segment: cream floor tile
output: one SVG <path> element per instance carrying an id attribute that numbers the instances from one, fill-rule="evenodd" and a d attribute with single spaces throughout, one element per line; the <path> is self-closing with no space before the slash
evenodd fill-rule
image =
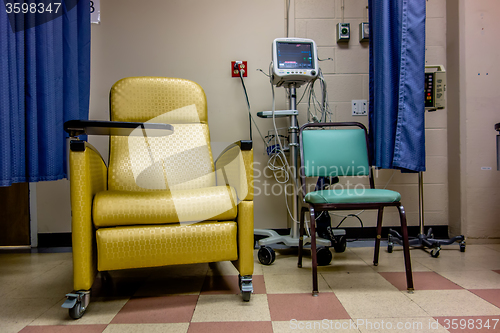
<path id="1" fill-rule="evenodd" d="M 399 258 L 404 259 L 404 254 L 402 246 L 398 245 L 394 245 L 393 252 L 391 253 L 387 252 L 387 245 L 381 244 L 379 254 L 379 262 L 384 259 Z M 364 260 L 368 260 L 371 262 L 373 261 L 374 253 L 374 246 L 372 247 L 368 247 L 350 248 L 354 253 Z M 431 255 L 424 250 L 414 247 L 410 247 L 410 257 L 413 258 L 427 257 Z"/>
<path id="2" fill-rule="evenodd" d="M 466 289 L 500 289 L 500 274 L 492 271 L 452 271 L 448 272 L 440 272 L 438 273 L 451 281 Z"/>
<path id="3" fill-rule="evenodd" d="M 21 288 L 25 285 L 29 284 L 33 280 L 36 278 L 36 275 L 26 274 L 19 273 L 13 274 L 4 270 L 2 270 L 0 274 L 0 303 L 6 294 L 10 294 L 14 290 Z"/>
<path id="4" fill-rule="evenodd" d="M 466 290 L 423 290 L 410 294 L 406 294 L 406 296 L 423 309 L 431 316 L 487 316 L 500 315 L 500 309 L 486 301 Z"/>
<path id="5" fill-rule="evenodd" d="M 470 271 L 485 270 L 485 264 L 478 260 L 478 257 L 471 257 L 463 256 L 457 257 L 453 256 L 451 257 L 441 256 L 441 255 L 437 258 L 428 257 L 424 258 L 412 258 L 412 262 L 416 262 L 425 266 L 433 271 L 438 272 L 455 271 L 466 270 Z"/>
<path id="6" fill-rule="evenodd" d="M 402 318 L 387 318 L 367 319 L 359 319 L 354 321 L 362 333 L 369 332 L 377 333 L 388 332 L 402 332 L 409 333 L 416 332 L 414 333 L 427 332 L 444 333 L 448 332 L 445 328 L 440 325 L 436 320 L 431 317 L 423 317 L 417 318 L 406 317 Z"/>
<path id="7" fill-rule="evenodd" d="M 330 264 L 319 268 L 320 273 L 337 272 L 370 272 L 371 270 L 372 262 L 368 263 L 368 264 L 355 253 L 349 249 L 346 249 L 346 251 L 342 253 L 337 253 L 333 252 L 333 258 Z M 310 265 L 310 259 L 308 258 L 307 264 Z"/>
<path id="8" fill-rule="evenodd" d="M 499 270 L 500 268 L 500 255 L 496 254 L 497 255 L 477 256 L 472 258 L 476 260 L 476 261 L 483 269 L 488 270 Z"/>
<path id="9" fill-rule="evenodd" d="M 296 253 L 277 256 L 275 262 L 271 265 L 267 266 L 265 265 L 261 265 L 264 275 L 274 275 L 272 274 L 280 275 L 284 274 L 286 275 L 295 274 L 312 275 L 312 263 L 309 249 L 305 249 L 302 261 L 302 268 L 298 268 L 297 265 L 298 258 Z M 354 253 L 348 249 L 343 253 L 336 253 L 332 250 L 333 258 L 330 264 L 325 266 L 318 266 L 318 272 L 335 272 L 340 271 L 363 272 L 370 272 L 371 270 L 369 266 Z"/>
<path id="10" fill-rule="evenodd" d="M 231 321 L 270 321 L 270 314 L 267 299 L 267 295 L 263 294 L 252 294 L 250 302 L 243 302 L 241 299 L 241 295 L 200 295 L 192 318 L 192 322 L 208 322 Z"/>
<path id="11" fill-rule="evenodd" d="M 351 248 L 352 252 L 360 257 L 365 263 L 367 265 L 377 272 L 398 272 L 405 271 L 405 267 L 404 256 L 402 248 L 396 248 L 393 253 L 388 253 L 385 247 L 381 246 L 379 254 L 378 266 L 373 266 L 374 252 L 374 248 Z M 420 256 L 413 254 L 416 253 L 421 254 L 422 251 L 418 249 L 413 249 L 410 253 L 410 258 L 412 265 L 412 271 L 430 271 L 430 269 L 414 260 L 412 258 Z M 426 258 L 429 254 L 424 252 Z"/>
<path id="12" fill-rule="evenodd" d="M 369 291 L 345 291 L 343 292 L 335 293 L 339 300 L 353 320 L 359 319 L 382 318 L 407 318 L 430 317 L 421 307 L 405 296 L 406 292 L 394 291 L 377 292 Z"/>
<path id="13" fill-rule="evenodd" d="M 485 244 L 484 246 L 488 248 L 492 249 L 496 251 L 499 251 L 500 253 L 500 244 Z"/>
<path id="14" fill-rule="evenodd" d="M 312 275 L 310 265 L 307 268 L 307 262 L 303 259 L 303 267 L 298 269 L 297 264 L 298 259 L 296 255 L 294 256 L 279 256 L 277 255 L 276 259 L 273 264 L 269 265 L 262 265 L 262 270 L 264 275 L 281 275 L 285 274 L 286 275 L 293 274 Z"/>
<path id="15" fill-rule="evenodd" d="M 0 332 L 4 333 L 17 332 L 27 325 L 33 322 L 38 317 L 41 315 L 55 304 L 60 304 L 62 298 L 49 298 L 45 299 L 39 298 L 33 299 L 3 299 L 0 305 Z"/>
<path id="16" fill-rule="evenodd" d="M 294 274 L 288 275 L 265 275 L 264 277 L 266 288 L 267 294 L 290 293 L 312 293 L 312 275 Z M 320 292 L 333 292 L 322 276 L 318 273 L 318 287 Z"/>
<path id="17" fill-rule="evenodd" d="M 67 325 L 100 324 L 109 324 L 116 314 L 118 313 L 128 300 L 128 298 L 115 298 L 111 297 L 101 298 L 91 298 L 90 303 L 83 317 L 77 320 L 74 320 L 69 317 L 68 310 L 61 307 L 64 300 L 62 300 L 53 306 L 35 320 L 31 325 Z"/>
<path id="18" fill-rule="evenodd" d="M 35 278 L 24 281 L 22 285 L 4 294 L 4 298 L 40 298 L 63 297 L 67 293 L 73 291 L 73 276 L 72 265 L 60 264 L 43 273 L 38 274 Z M 18 275 L 22 280 L 22 274 Z"/>
<path id="19" fill-rule="evenodd" d="M 72 263 L 66 259 L 65 253 L 59 254 L 21 254 L 0 255 L 0 267 L 2 267 L 0 274 L 0 296 L 5 296 L 9 294 L 17 288 L 35 284 L 40 281 L 40 277 L 56 268 L 59 269 L 65 267 L 69 267 L 70 271 L 72 268 Z M 48 297 L 53 297 L 53 295 L 48 295 Z M 32 295 L 27 297 L 33 297 Z"/>
<path id="20" fill-rule="evenodd" d="M 320 321 L 273 321 L 272 324 L 274 333 L 288 333 L 304 331 L 305 332 L 336 332 L 334 331 L 345 333 L 357 333 L 361 332 L 357 329 L 352 320 L 324 320 Z"/>
<path id="21" fill-rule="evenodd" d="M 397 291 L 399 290 L 379 274 L 372 270 L 371 272 L 355 273 L 342 272 L 334 273 L 323 273 L 321 274 L 329 286 L 336 294 L 341 293 L 363 293 L 367 292 L 380 293 Z"/>
<path id="22" fill-rule="evenodd" d="M 111 324 L 107 326 L 103 333 L 139 333 L 143 332 L 148 333 L 163 333 L 167 332 L 172 333 L 186 333 L 189 327 L 189 323 L 172 323 L 170 324 Z"/>
<path id="23" fill-rule="evenodd" d="M 493 248 L 489 247 L 488 245 L 468 244 L 466 246 L 466 251 L 462 253 L 463 252 L 457 251 L 450 251 L 450 247 L 443 247 L 443 249 L 447 249 L 446 253 L 451 255 L 451 254 L 459 256 L 461 255 L 472 256 L 481 256 L 479 257 L 488 256 L 498 256 L 498 251 Z M 499 245 L 499 250 L 500 248 L 500 243 L 495 245 Z M 496 244 L 492 244 L 490 245 L 494 245 Z"/>
<path id="24" fill-rule="evenodd" d="M 45 269 L 49 269 L 53 266 L 59 265 L 63 261 L 72 261 L 72 254 L 68 252 L 69 253 L 20 253 L 0 254 L 0 263 L 3 267 L 16 266 L 20 266 L 25 267 L 28 265 L 32 267 L 39 265 L 45 267 Z"/>
<path id="25" fill-rule="evenodd" d="M 329 264 L 324 266 L 318 266 L 318 272 L 321 273 L 346 272 L 370 272 L 372 271 L 369 265 L 355 254 L 348 250 L 343 253 L 333 253 L 333 258 Z M 307 256 L 303 257 L 302 265 L 302 269 L 307 269 L 312 275 L 312 260 L 310 256 L 310 252 L 306 252 Z"/>
<path id="26" fill-rule="evenodd" d="M 388 260 L 385 258 L 383 258 L 387 260 L 379 261 L 379 265 L 375 266 L 370 262 L 367 262 L 367 265 L 371 265 L 370 267 L 377 272 L 405 272 L 405 264 L 403 260 Z M 430 269 L 422 264 L 415 260 L 411 260 L 411 266 L 413 272 L 418 272 L 431 271 Z"/>

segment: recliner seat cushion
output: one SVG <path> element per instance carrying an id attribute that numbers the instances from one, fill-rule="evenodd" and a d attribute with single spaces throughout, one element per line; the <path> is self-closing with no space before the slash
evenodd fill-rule
<path id="1" fill-rule="evenodd" d="M 222 221 L 235 220 L 237 213 L 237 200 L 234 188 L 227 186 L 215 186 L 199 189 L 168 191 L 140 192 L 112 191 L 103 191 L 96 194 L 93 203 L 93 221 L 96 228 L 115 226 L 138 225 L 148 225 L 183 222 L 195 222 L 207 220 L 217 220 Z"/>
<path id="2" fill-rule="evenodd" d="M 220 222 L 216 221 L 210 221 L 184 225 L 174 224 L 155 226 L 133 226 L 109 228 L 100 228 L 96 233 L 99 271 L 148 267 L 153 267 L 171 265 L 234 260 L 238 259 L 237 223 L 233 221 Z"/>

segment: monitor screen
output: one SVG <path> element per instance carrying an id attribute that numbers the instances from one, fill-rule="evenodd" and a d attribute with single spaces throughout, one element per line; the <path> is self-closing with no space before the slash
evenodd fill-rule
<path id="1" fill-rule="evenodd" d="M 277 52 L 278 68 L 283 69 L 314 69 L 313 58 L 312 44 L 310 43 L 279 42 L 277 42 Z"/>

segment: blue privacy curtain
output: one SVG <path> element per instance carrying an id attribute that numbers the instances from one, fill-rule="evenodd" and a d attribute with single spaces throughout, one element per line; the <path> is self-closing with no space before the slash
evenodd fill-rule
<path id="1" fill-rule="evenodd" d="M 72 4 L 62 2 L 60 15 L 43 23 L 40 16 L 6 15 L 7 1 L 2 1 L 0 13 L 0 186 L 7 186 L 19 182 L 31 182 L 60 179 L 66 177 L 66 163 L 64 122 L 71 119 L 88 119 L 90 83 L 90 4 L 88 0 L 73 0 Z"/>
<path id="2" fill-rule="evenodd" d="M 424 84 L 425 58 L 425 36 L 426 0 L 369 0 L 370 54 L 370 72 L 369 89 L 370 93 L 369 114 L 369 130 L 373 163 L 376 167 L 400 169 L 411 172 L 420 171 L 425 171 Z"/>

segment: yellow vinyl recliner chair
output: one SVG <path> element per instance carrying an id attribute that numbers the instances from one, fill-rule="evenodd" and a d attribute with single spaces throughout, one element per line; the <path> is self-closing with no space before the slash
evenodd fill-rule
<path id="1" fill-rule="evenodd" d="M 107 132 L 98 126 L 108 127 L 110 138 L 109 162 L 108 167 L 94 147 L 84 141 L 72 140 L 70 147 L 70 170 L 74 280 L 74 291 L 68 295 L 63 307 L 68 308 L 71 318 L 80 318 L 86 310 L 90 297 L 89 293 L 97 273 L 115 270 L 185 264 L 231 261 L 239 272 L 240 287 L 244 301 L 249 301 L 252 292 L 253 256 L 253 153 L 251 141 L 239 141 L 224 150 L 214 164 L 210 144 L 206 99 L 203 89 L 198 84 L 184 79 L 153 77 L 133 77 L 123 79 L 114 84 L 110 93 L 111 122 L 98 122 L 93 128 L 93 122 L 68 122 L 64 126 L 73 138 L 84 132 L 88 134 Z M 165 131 L 164 135 L 150 135 L 150 128 L 157 124 L 170 124 L 173 131 Z M 142 123 L 126 136 L 113 126 L 132 127 L 129 122 Z"/>

